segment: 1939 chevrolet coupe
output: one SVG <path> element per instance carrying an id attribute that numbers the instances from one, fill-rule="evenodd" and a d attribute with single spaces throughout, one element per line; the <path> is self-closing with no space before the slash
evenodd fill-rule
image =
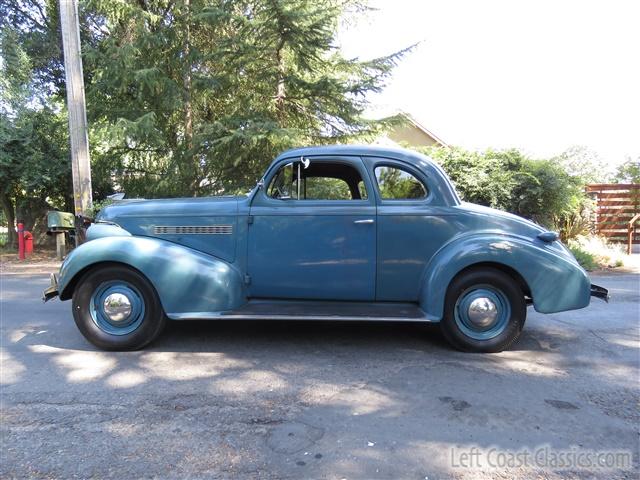
<path id="1" fill-rule="evenodd" d="M 52 275 L 52 284 L 44 293 L 44 298 L 71 299 L 75 323 L 87 339 L 104 350 L 139 349 L 158 337 L 168 319 L 275 319 L 439 322 L 444 336 L 457 349 L 476 352 L 498 352 L 515 342 L 524 326 L 528 303 L 543 314 L 587 307 L 592 296 L 608 299 L 607 290 L 594 285 L 556 234 L 517 216 L 461 201 L 444 172 L 426 156 L 403 150 L 348 146 L 293 149 L 275 159 L 255 188 L 247 196 L 156 200 L 125 200 L 104 208 L 87 231 L 87 240 L 64 260 L 58 276 Z"/>

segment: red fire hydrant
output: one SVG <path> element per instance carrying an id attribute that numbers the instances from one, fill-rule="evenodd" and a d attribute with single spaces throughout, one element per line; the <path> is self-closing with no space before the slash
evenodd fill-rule
<path id="1" fill-rule="evenodd" d="M 24 231 L 24 240 L 25 256 L 30 256 L 33 252 L 33 235 L 32 233 L 28 231 Z"/>
<path id="2" fill-rule="evenodd" d="M 24 261 L 25 257 L 25 250 L 24 227 L 23 223 L 18 223 L 17 227 L 18 241 L 18 247 L 19 259 Z"/>

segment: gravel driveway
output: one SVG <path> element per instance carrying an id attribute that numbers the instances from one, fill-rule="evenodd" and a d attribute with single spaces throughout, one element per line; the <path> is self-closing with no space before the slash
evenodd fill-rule
<path id="1" fill-rule="evenodd" d="M 510 351 L 491 355 L 465 354 L 450 350 L 435 327 L 410 324 L 291 322 L 173 322 L 159 341 L 145 351 L 118 353 L 99 352 L 84 340 L 73 323 L 69 302 L 40 303 L 40 292 L 49 282 L 44 275 L 2 275 L 1 280 L 1 477 L 74 478 L 318 478 L 341 479 L 410 478 L 532 478 L 638 478 L 639 423 L 639 326 L 640 274 L 611 274 L 592 279 L 611 290 L 614 299 L 608 305 L 596 299 L 584 310 L 545 316 L 530 310 L 523 337 Z M 495 465 L 516 452 L 531 452 L 543 448 L 553 452 L 630 452 L 633 458 L 630 468 L 566 468 L 550 463 Z"/>

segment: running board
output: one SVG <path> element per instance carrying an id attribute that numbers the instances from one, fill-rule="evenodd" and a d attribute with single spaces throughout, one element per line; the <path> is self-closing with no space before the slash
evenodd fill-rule
<path id="1" fill-rule="evenodd" d="M 234 320 L 287 320 L 334 321 L 367 321 L 436 322 L 440 319 L 428 317 L 416 304 L 386 302 L 382 303 L 352 302 L 291 301 L 265 300 L 254 299 L 236 310 L 221 312 L 192 312 L 167 314 L 168 317 L 174 320 L 201 319 Z"/>

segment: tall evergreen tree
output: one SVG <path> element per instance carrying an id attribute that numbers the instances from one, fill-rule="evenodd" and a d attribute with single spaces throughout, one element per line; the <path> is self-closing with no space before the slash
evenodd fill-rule
<path id="1" fill-rule="evenodd" d="M 88 106 L 97 156 L 115 175 L 123 189 L 134 195 L 197 195 L 235 191 L 250 186 L 277 152 L 294 145 L 344 142 L 374 133 L 380 124 L 362 119 L 367 94 L 380 89 L 401 53 L 365 62 L 345 58 L 335 46 L 336 26 L 350 2 L 331 0 L 196 0 L 125 2 L 112 3 L 106 0 L 88 3 L 102 19 L 103 38 L 86 50 Z"/>
<path id="2" fill-rule="evenodd" d="M 362 119 L 367 93 L 379 91 L 401 53 L 367 62 L 344 58 L 334 44 L 338 24 L 345 11 L 360 4 L 360 0 L 214 0 L 81 0 L 79 12 L 89 119 L 94 196 L 102 199 L 115 185 L 133 196 L 200 195 L 237 192 L 252 185 L 271 159 L 281 150 L 298 145 L 344 142 L 374 134 L 381 124 Z M 35 212 L 24 205 L 71 207 L 71 189 L 65 105 L 65 84 L 57 0 L 0 0 L 0 26 L 2 38 L 0 69 L 0 198 L 5 219 L 12 225 L 16 212 Z"/>

